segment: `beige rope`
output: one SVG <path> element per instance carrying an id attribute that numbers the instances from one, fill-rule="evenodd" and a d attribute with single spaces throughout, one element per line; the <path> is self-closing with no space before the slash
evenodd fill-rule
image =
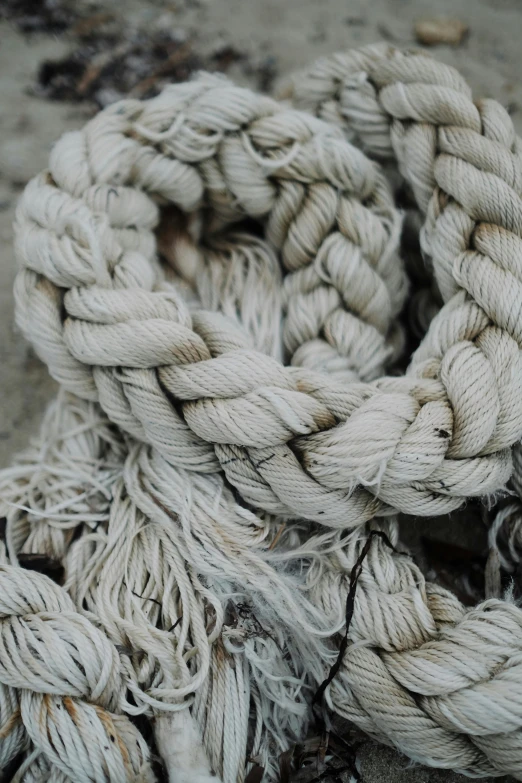
<path id="1" fill-rule="evenodd" d="M 46 577 L 8 565 L 0 566 L 0 679 L 3 685 L 19 689 L 19 707 L 23 724 L 33 744 L 58 771 L 75 780 L 152 781 L 154 777 L 148 762 L 149 754 L 147 746 L 127 717 L 117 713 L 124 683 L 117 651 L 101 633 L 83 617 L 75 612 L 73 603 L 66 593 Z M 40 652 L 43 648 L 53 653 L 42 658 Z"/>
<path id="2" fill-rule="evenodd" d="M 517 193 L 497 174 L 483 172 L 462 157 L 442 153 L 431 163 L 440 182 L 460 203 L 435 197 L 424 236 L 431 246 L 440 284 L 450 272 L 439 251 L 452 236 L 462 237 L 452 249 L 451 262 L 460 253 L 455 271 L 458 282 L 440 287 L 457 291 L 431 328 L 407 377 L 354 388 L 323 377 L 324 390 L 316 390 L 315 378 L 231 351 L 227 340 L 211 351 L 204 338 L 205 326 L 194 323 L 175 295 L 161 281 L 150 257 L 155 206 L 142 190 L 130 188 L 131 181 L 185 207 L 197 207 L 204 193 L 212 206 L 218 197 L 234 203 L 258 217 L 268 215 L 269 236 L 280 212 L 274 182 L 331 181 L 341 196 L 336 231 L 323 227 L 315 264 L 333 281 L 337 238 L 352 227 L 359 235 L 366 225 L 387 280 L 397 266 L 387 251 L 385 227 L 349 192 L 371 201 L 382 214 L 386 190 L 376 170 L 326 126 L 219 80 L 205 80 L 171 88 L 149 103 L 125 102 L 102 112 L 83 132 L 66 136 L 54 149 L 50 174 L 36 179 L 28 186 L 18 213 L 18 254 L 24 268 L 17 281 L 19 321 L 57 378 L 86 397 L 98 396 L 111 419 L 158 446 L 171 460 L 211 467 L 211 452 L 204 442 L 215 443 L 222 468 L 247 500 L 267 510 L 308 516 L 332 524 L 358 524 L 389 504 L 402 511 L 427 515 L 456 509 L 467 496 L 492 492 L 504 485 L 511 469 L 508 447 L 519 438 L 522 425 L 522 404 L 517 392 L 521 374 L 513 296 L 516 292 L 516 223 L 499 212 L 499 192 L 509 201 L 505 215 L 517 215 Z M 494 103 L 484 103 L 480 113 L 466 94 L 446 85 L 436 63 L 431 68 L 437 88 L 418 83 L 412 86 L 432 97 L 415 100 L 415 114 L 425 101 L 427 115 L 439 113 L 441 123 L 454 119 L 479 145 L 498 150 L 517 168 L 511 119 Z M 365 263 L 358 288 L 344 261 L 340 268 L 352 293 L 359 290 L 376 313 L 384 312 L 373 268 Z M 381 57 L 388 83 L 409 71 L 418 74 L 411 57 Z M 382 89 L 388 104 L 402 116 L 401 90 L 389 83 Z M 204 186 L 219 154 L 221 179 Z M 357 217 L 345 225 L 343 192 Z M 60 287 L 74 286 L 62 300 L 68 316 L 62 324 Z M 162 388 L 183 404 L 184 422 Z M 306 278 L 310 265 L 291 273 L 289 282 Z M 91 184 L 98 176 L 116 186 L 111 208 L 110 186 Z M 493 188 L 490 208 L 479 206 L 487 197 L 487 182 Z M 414 461 L 407 456 L 413 441 L 418 452 Z M 472 234 L 475 250 L 462 252 Z M 71 175 L 76 159 L 83 176 Z M 475 224 L 475 219 L 496 220 L 496 224 Z M 262 151 L 271 163 L 267 167 L 258 159 Z M 96 205 L 108 205 L 108 213 L 95 212 Z M 132 219 L 135 231 L 119 228 Z M 299 150 L 289 164 L 288 148 Z M 394 223 L 389 209 L 383 225 Z M 112 168 L 104 162 L 110 148 Z M 440 131 L 445 140 L 449 132 L 443 124 Z M 247 170 L 249 186 L 240 184 Z M 311 225 L 320 218 L 311 210 Z"/>
<path id="3" fill-rule="evenodd" d="M 7 770 L 9 766 L 25 748 L 28 740 L 22 720 L 19 702 L 19 695 L 16 689 L 9 686 L 0 681 L 0 770 Z M 8 564 L 4 545 L 0 541 L 0 565 Z"/>
<path id="4" fill-rule="evenodd" d="M 426 516 L 452 511 L 470 497 L 496 493 L 504 487 L 512 471 L 511 447 L 522 435 L 519 258 L 521 220 L 519 143 L 507 114 L 494 101 L 473 105 L 467 86 L 455 71 L 419 55 L 372 47 L 355 54 L 326 60 L 294 80 L 290 95 L 329 119 L 328 124 L 212 77 L 173 87 L 149 102 L 125 101 L 107 109 L 81 131 L 66 135 L 53 149 L 49 171 L 28 185 L 17 214 L 17 249 L 21 267 L 16 285 L 19 323 L 61 385 L 88 401 L 98 401 L 110 419 L 147 449 L 131 442 L 103 536 L 136 525 L 121 556 L 116 545 L 84 534 L 68 552 L 69 590 L 101 620 L 113 643 L 142 627 L 142 640 L 150 644 L 154 607 L 129 627 L 118 593 L 123 584 L 109 580 L 115 557 L 131 564 L 133 540 L 155 519 L 155 531 L 136 559 L 136 592 L 161 601 L 170 623 L 180 618 L 175 596 L 170 607 L 157 553 L 158 522 L 171 537 L 176 482 L 184 479 L 202 497 L 219 467 L 249 505 L 290 522 L 273 553 L 273 563 L 311 561 L 306 574 L 310 610 L 332 629 L 341 627 L 348 577 L 368 533 L 364 523 L 397 510 Z M 375 539 L 357 596 L 348 654 L 327 695 L 332 709 L 422 762 L 481 775 L 522 774 L 520 672 L 522 612 L 509 602 L 489 601 L 467 613 L 453 596 L 426 582 L 412 563 Z M 271 250 L 227 228 L 247 215 L 261 221 L 285 268 L 283 340 L 291 366 L 283 366 L 258 301 L 249 328 L 259 353 L 232 321 L 217 313 L 188 310 L 171 277 L 156 261 L 153 231 L 164 201 L 186 212 L 199 211 L 209 248 L 198 256 L 194 285 L 208 308 L 227 311 L 248 325 L 248 302 L 255 287 L 246 285 L 244 259 L 270 257 Z M 373 153 L 393 153 L 427 217 L 421 237 L 446 304 L 434 320 L 405 377 L 380 378 L 401 343 L 394 321 L 406 294 L 405 277 L 396 255 L 400 221 L 381 170 L 342 138 L 348 130 Z M 201 665 L 186 674 L 186 693 L 197 691 L 194 707 L 209 757 L 227 782 L 244 774 L 246 702 L 234 701 L 242 717 L 234 727 L 214 722 L 217 706 L 248 676 L 251 688 L 259 651 L 244 644 L 235 674 L 220 661 L 219 643 L 204 626 L 197 588 L 187 599 L 179 634 L 196 643 Z M 200 575 L 216 551 L 216 523 L 189 516 L 193 529 L 168 550 L 184 553 L 174 568 L 179 588 L 186 561 Z M 246 543 L 232 563 L 253 594 L 272 591 L 265 559 L 250 554 Z M 303 639 L 307 630 L 321 636 L 320 624 L 306 628 L 300 603 L 293 614 L 276 618 L 284 626 L 296 625 L 303 669 L 312 682 L 321 679 Z M 209 280 L 219 252 L 237 267 L 240 281 L 210 300 Z M 152 707 L 154 670 L 125 663 L 126 687 Z M 255 736 L 270 733 L 267 713 L 278 701 L 257 684 L 250 697 L 259 708 Z M 19 682 L 23 718 L 32 743 L 55 765 L 59 756 L 28 728 L 32 715 L 23 708 L 32 690 Z M 162 677 L 183 668 L 181 642 L 162 666 Z M 296 516 L 334 529 L 309 535 L 292 523 Z M 205 531 L 212 543 L 207 554 L 193 543 Z M 226 592 L 213 584 L 215 617 Z M 223 521 L 242 508 L 227 500 Z M 174 269 L 186 279 L 187 264 L 174 257 Z M 395 522 L 383 521 L 383 529 L 396 542 Z M 193 736 L 189 719 L 181 725 L 186 737 Z M 280 676 L 290 684 L 294 663 Z M 321 653 L 323 670 L 333 649 Z M 264 261 L 252 262 L 262 278 Z M 60 759 L 68 775 L 73 761 Z M 341 531 L 362 526 L 347 538 Z M 112 697 L 122 690 L 116 677 Z"/>
<path id="5" fill-rule="evenodd" d="M 380 740 L 398 746 L 411 757 L 424 763 L 457 769 L 468 774 L 497 775 L 507 771 L 520 777 L 520 723 L 515 719 L 510 725 L 504 720 L 513 709 L 507 706 L 514 692 L 508 684 L 518 679 L 520 612 L 515 606 L 492 600 L 466 614 L 454 598 L 425 581 L 378 540 L 372 546 L 365 575 L 370 587 L 358 591 L 361 613 L 355 613 L 350 636 L 354 643 L 345 658 L 341 674 L 332 684 L 329 697 L 334 710 L 355 722 Z M 459 123 L 453 107 L 459 104 L 447 87 L 469 94 L 457 74 L 418 55 L 407 56 L 384 47 L 371 47 L 363 52 L 326 58 L 292 80 L 290 93 L 294 102 L 334 119 L 347 135 L 357 134 L 374 155 L 395 152 L 403 174 L 412 186 L 421 209 L 437 210 L 442 229 L 427 222 L 421 237 L 447 299 L 457 289 L 445 290 L 441 270 L 445 263 L 450 275 L 454 258 L 465 257 L 468 241 L 474 242 L 473 234 L 466 234 L 464 189 L 476 186 L 477 176 L 460 183 L 459 193 L 444 184 L 445 195 L 437 191 L 429 203 L 433 184 L 442 185 L 437 175 L 443 165 L 455 168 L 459 158 L 468 159 L 478 168 L 488 170 L 486 161 L 472 152 L 476 134 L 445 126 Z M 491 323 L 477 307 L 471 319 L 466 312 L 469 300 L 459 292 L 435 319 L 429 335 L 413 361 L 429 360 L 434 352 L 433 337 L 439 361 L 449 346 L 452 327 L 465 337 L 475 316 L 483 323 L 474 327 L 473 344 L 479 347 Z M 489 146 L 479 139 L 482 154 L 489 158 L 499 139 L 509 149 L 501 153 L 514 170 L 519 165 L 518 140 L 501 130 L 511 126 L 500 108 L 489 105 L 482 131 L 494 141 Z M 342 613 L 347 587 L 335 566 L 329 579 L 321 582 L 316 601 L 327 606 L 339 596 L 338 611 Z M 439 86 L 430 90 L 442 105 L 438 112 L 453 111 L 438 131 L 434 126 L 439 120 L 433 109 L 417 102 L 424 81 L 433 82 L 436 75 Z M 351 537 L 345 567 L 351 567 L 365 540 Z M 461 132 L 461 143 L 457 150 L 441 142 Z M 496 227 L 477 225 L 476 232 L 498 234 Z M 414 62 L 415 75 L 406 78 L 408 60 Z M 427 168 L 426 161 L 436 157 L 438 149 L 446 152 Z M 430 253 L 430 229 L 435 237 L 435 252 Z M 453 224 L 443 219 L 453 209 Z M 372 619 L 358 628 L 359 617 Z M 450 321 L 459 310 L 460 322 Z M 493 710 L 489 696 L 496 691 Z M 487 282 L 483 287 L 486 297 L 490 290 Z M 493 321 L 497 320 L 490 309 L 486 311 Z M 407 102 L 409 113 L 401 113 Z M 470 381 L 471 389 L 481 385 Z M 342 550 L 335 551 L 337 561 Z"/>

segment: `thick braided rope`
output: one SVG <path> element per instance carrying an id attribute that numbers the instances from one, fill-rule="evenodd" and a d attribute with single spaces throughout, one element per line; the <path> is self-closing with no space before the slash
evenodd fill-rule
<path id="1" fill-rule="evenodd" d="M 357 363 L 359 372 L 371 377 L 380 371 L 387 349 L 383 340 L 394 316 L 402 305 L 405 278 L 394 255 L 400 223 L 382 173 L 357 151 L 344 145 L 340 133 L 304 114 L 283 111 L 279 105 L 219 80 L 206 78 L 159 98 L 150 114 L 142 111 L 149 105 L 131 102 L 122 103 L 108 123 L 96 121 L 82 133 L 70 134 L 59 143 L 53 156 L 60 186 L 73 196 L 85 198 L 86 187 L 94 198 L 85 212 L 111 209 L 108 202 L 113 202 L 121 225 L 105 235 L 112 248 L 102 241 L 100 248 L 106 262 L 112 254 L 112 266 L 117 265 L 121 285 L 135 286 L 133 250 L 149 257 L 153 248 L 148 231 L 155 220 L 155 208 L 149 200 L 121 203 L 121 188 L 98 188 L 95 184 L 134 185 L 146 191 L 152 191 L 186 210 L 201 206 L 203 194 L 213 208 L 214 219 L 236 220 L 243 215 L 269 217 L 268 236 L 279 249 L 291 277 L 285 333 L 288 350 L 293 354 L 295 342 L 303 344 L 303 331 L 317 354 L 319 333 L 324 332 L 324 353 L 327 360 L 333 352 L 345 357 L 347 369 Z M 121 148 L 108 168 L 105 156 L 91 169 L 93 151 L 112 139 Z M 71 162 L 77 163 L 83 155 L 86 180 L 70 182 Z M 75 285 L 69 273 L 58 277 L 49 269 L 50 279 L 61 285 Z M 357 356 L 351 357 L 346 335 L 355 330 Z M 92 269 L 87 278 L 75 282 L 105 284 Z M 222 119 L 215 117 L 216 99 L 221 103 Z M 75 249 L 61 244 L 59 252 L 67 254 Z M 128 225 L 128 208 L 134 213 L 135 223 Z M 140 287 L 147 287 L 151 281 L 145 281 L 141 272 Z M 69 206 L 74 212 L 77 205 L 69 199 Z M 365 343 L 368 356 L 362 362 Z M 154 147 L 163 149 L 158 158 Z M 68 266 L 65 256 L 59 266 Z M 61 212 L 66 205 L 54 205 Z"/>
<path id="2" fill-rule="evenodd" d="M 100 396 L 103 404 L 109 409 L 112 416 L 118 423 L 138 436 L 149 436 L 152 442 L 169 455 L 169 457 L 174 458 L 179 454 L 178 460 L 186 465 L 192 463 L 198 467 L 198 469 L 204 468 L 206 458 L 210 462 L 209 469 L 213 468 L 214 464 L 211 453 L 204 446 L 201 442 L 194 443 L 194 437 L 183 428 L 183 423 L 178 421 L 171 407 L 165 401 L 159 390 L 154 387 L 154 382 L 157 388 L 157 382 L 154 375 L 150 373 L 147 374 L 148 380 L 144 377 L 144 373 L 140 374 L 141 381 L 136 382 L 136 395 L 138 399 L 130 405 L 128 399 L 128 383 L 124 388 L 126 393 L 123 394 L 118 384 L 114 382 L 112 373 L 104 373 L 102 371 L 97 380 L 98 386 L 103 383 L 104 389 Z M 146 432 L 143 434 L 143 427 L 139 421 L 136 427 L 134 420 L 135 417 L 132 408 L 137 409 L 138 405 L 141 410 L 137 410 L 138 416 L 145 419 L 150 418 L 147 413 L 153 410 L 155 422 L 144 421 Z M 119 276 L 125 275 L 125 268 L 130 254 L 124 254 L 124 257 L 120 258 L 117 267 Z M 345 147 L 341 147 L 344 151 L 345 165 L 350 166 L 354 152 Z M 64 357 L 60 346 L 55 344 L 52 350 L 54 351 L 56 360 L 61 361 Z M 372 237 L 381 236 L 383 231 L 376 233 L 376 226 L 372 224 L 369 227 L 369 235 Z M 245 101 L 252 101 L 254 97 L 244 91 L 237 94 Z M 78 372 L 77 362 L 70 357 L 68 364 L 72 365 L 70 372 Z M 128 276 L 130 278 L 127 282 L 129 286 L 136 285 L 135 272 L 131 272 Z M 136 216 L 136 212 L 140 208 L 135 205 L 127 204 L 133 214 L 132 220 L 135 222 Z M 70 386 L 72 380 L 69 373 L 69 378 L 64 378 L 64 374 L 58 371 L 58 375 L 62 381 L 68 382 Z M 164 297 L 151 298 L 151 304 L 161 302 Z M 57 148 L 54 158 L 58 163 L 61 159 L 58 154 L 60 150 Z M 46 330 L 46 336 L 43 341 L 48 343 L 48 338 L 53 336 Z M 47 302 L 44 301 L 40 304 L 48 310 L 48 299 L 46 296 Z M 146 266 L 142 265 L 140 274 L 146 273 Z M 363 362 L 363 366 L 369 366 L 368 356 Z M 213 102 L 216 91 L 215 88 L 210 94 Z M 171 315 L 180 320 L 177 313 L 172 310 Z M 138 232 L 131 233 L 131 237 L 135 242 L 139 241 L 133 236 Z M 295 115 L 301 125 L 303 121 L 299 115 Z M 358 222 L 354 222 L 354 230 L 358 230 Z M 145 381 L 147 385 L 148 389 L 141 389 L 138 387 L 143 387 Z M 57 351 L 62 354 L 62 359 L 58 359 Z M 97 188 L 98 198 L 103 194 Z M 232 92 L 232 99 L 235 93 L 233 88 L 229 88 Z M 210 356 L 207 351 L 204 351 L 203 356 Z M 182 441 L 188 441 L 186 449 L 182 447 L 186 444 Z M 121 207 L 126 206 L 120 203 L 118 206 L 121 212 Z M 134 266 L 137 266 L 136 259 L 133 255 L 134 261 Z M 166 436 L 169 440 L 167 444 L 164 443 Z M 119 231 L 119 237 L 121 240 L 121 235 L 124 231 Z M 191 448 L 191 453 L 187 453 L 189 445 Z M 111 195 L 113 198 L 115 192 L 113 188 Z M 199 355 L 196 345 L 196 357 Z M 89 388 L 83 392 L 89 394 Z M 171 454 L 173 450 L 177 451 L 175 455 Z M 172 440 L 168 437 L 172 432 Z M 52 323 L 48 325 L 53 330 Z M 56 365 L 53 371 L 57 372 Z M 66 168 L 70 171 L 68 163 Z M 32 286 L 33 279 L 29 281 Z M 65 279 L 60 282 L 65 284 Z M 107 377 L 111 379 L 107 383 Z M 23 286 L 23 279 L 20 284 Z M 67 139 L 68 144 L 71 139 Z M 62 160 L 67 160 L 65 156 Z M 73 203 L 73 207 L 78 206 Z M 390 268 L 394 268 L 390 263 Z M 58 282 L 57 277 L 54 282 Z M 51 345 L 47 347 L 51 350 Z M 106 376 L 101 379 L 101 375 Z M 323 174 L 321 178 L 325 178 Z M 359 202 L 355 201 L 355 205 Z M 150 221 L 150 213 L 148 218 Z M 157 315 L 161 315 L 158 311 Z M 42 233 L 37 230 L 37 233 Z M 56 364 L 56 361 L 51 364 Z"/>
<path id="3" fill-rule="evenodd" d="M 65 136 L 52 153 L 50 172 L 29 184 L 18 213 L 18 254 L 23 267 L 17 281 L 18 319 L 57 379 L 84 396 L 98 398 L 111 418 L 134 435 L 149 440 L 173 461 L 213 471 L 217 456 L 228 477 L 250 503 L 279 514 L 306 516 L 332 525 L 355 525 L 390 505 L 402 511 L 427 515 L 456 509 L 467 496 L 492 492 L 503 486 L 511 470 L 509 448 L 522 432 L 522 402 L 517 390 L 522 376 L 516 317 L 517 205 L 521 197 L 498 174 L 482 171 L 464 158 L 459 146 L 437 156 L 433 171 L 451 198 L 435 195 L 430 235 L 437 269 L 443 266 L 437 249 L 449 241 L 453 286 L 464 285 L 435 320 L 408 376 L 371 385 L 341 386 L 325 376 L 320 381 L 303 369 L 283 368 L 240 347 L 226 329 L 200 315 L 193 323 L 179 301 L 159 280 L 152 256 L 156 209 L 143 187 L 190 210 L 205 197 L 215 212 L 232 211 L 232 191 L 236 212 L 266 217 L 269 235 L 278 214 L 275 182 L 328 181 L 381 206 L 383 186 L 377 173 L 335 135 L 297 113 L 221 81 L 205 80 L 171 88 L 149 103 L 124 102 L 101 113 L 83 132 Z M 487 101 L 478 110 L 464 91 L 416 82 L 413 116 L 426 104 L 441 137 L 470 138 L 472 158 L 482 148 L 502 151 L 516 173 L 519 163 L 511 121 L 498 105 Z M 387 53 L 381 58 L 388 82 L 381 95 L 395 97 L 398 116 L 408 116 L 395 59 L 414 81 L 418 72 L 415 59 Z M 372 237 L 383 237 L 370 208 L 362 215 L 355 197 L 348 197 L 356 215 L 354 230 L 370 221 Z M 316 254 L 331 275 L 329 243 L 339 234 L 330 232 Z M 254 142 L 270 161 L 268 166 L 250 151 Z M 355 281 L 341 264 L 349 289 Z M 182 403 L 183 419 L 170 400 Z M 346 230 L 339 209 L 338 227 Z M 471 238 L 476 250 L 464 250 Z"/>
<path id="4" fill-rule="evenodd" d="M 381 721 L 382 723 L 382 719 L 381 717 Z M 405 734 L 406 736 L 406 731 Z M 511 739 L 513 739 L 512 737 Z M 453 761 L 452 763 L 454 763 Z M 474 761 L 473 763 L 475 763 Z M 516 739 L 516 738 L 515 737 L 515 739 Z M 516 746 L 515 745 L 515 747 L 516 747 Z"/>
<path id="5" fill-rule="evenodd" d="M 394 553 L 382 539 L 376 537 L 371 543 L 357 588 L 348 646 L 341 668 L 326 693 L 327 702 L 333 711 L 351 721 L 379 741 L 394 746 L 417 762 L 480 777 L 510 774 L 522 780 L 522 718 L 520 708 L 522 633 L 522 611 L 513 604 L 496 600 L 487 601 L 467 611 L 456 597 L 433 583 L 428 583 L 408 556 Z M 376 524 L 372 523 L 369 529 L 359 528 L 337 545 L 330 539 L 330 559 L 314 561 L 307 575 L 312 601 L 333 619 L 343 618 L 351 571 Z M 397 546 L 397 527 L 390 521 L 377 526 Z M 320 552 L 321 542 L 312 538 L 302 544 L 302 552 Z"/>
<path id="6" fill-rule="evenodd" d="M 116 649 L 100 631 L 76 611 L 70 598 L 63 590 L 45 576 L 4 564 L 0 569 L 0 680 L 4 686 L 18 689 L 20 715 L 26 732 L 35 748 L 39 750 L 51 766 L 71 779 L 88 783 L 135 781 L 141 783 L 155 779 L 148 762 L 149 752 L 145 742 L 126 716 L 120 714 L 120 704 L 124 691 L 124 675 Z"/>
<path id="7" fill-rule="evenodd" d="M 470 88 L 456 70 L 432 59 L 418 51 L 402 52 L 385 45 L 373 45 L 360 50 L 323 58 L 289 79 L 279 92 L 295 104 L 331 121 L 372 155 L 396 158 L 402 175 L 413 189 L 419 208 L 429 216 L 423 234 L 425 252 L 432 257 L 440 289 L 446 301 L 461 288 L 481 305 L 494 322 L 501 313 L 489 313 L 495 306 L 490 294 L 483 305 L 476 282 L 488 273 L 492 287 L 504 286 L 506 273 L 517 276 L 516 262 L 520 225 L 521 159 L 520 142 L 506 111 L 492 99 L 473 103 Z"/>
<path id="8" fill-rule="evenodd" d="M 522 777 L 522 732 L 517 700 L 519 674 L 521 613 L 514 605 L 491 600 L 466 613 L 456 599 L 434 585 L 426 584 L 411 562 L 393 553 L 379 538 L 372 543 L 358 589 L 349 647 L 339 674 L 326 695 L 334 711 L 348 718 L 379 740 L 395 745 L 414 759 L 430 765 L 455 768 L 467 774 L 496 776 L 507 772 Z M 370 65 L 365 74 L 364 61 L 373 63 L 368 52 L 334 56 L 311 66 L 307 72 L 293 78 L 293 98 L 319 114 L 334 115 L 345 132 L 352 132 L 357 119 L 367 123 L 363 137 L 374 153 L 385 151 L 386 132 L 379 137 L 368 132 L 371 125 L 387 129 L 392 124 L 392 141 L 402 162 L 397 139 L 410 132 L 424 140 L 433 133 L 433 128 L 405 128 L 382 112 Z M 361 551 L 367 537 L 354 534 L 332 556 L 331 568 L 314 581 L 313 568 L 308 575 L 316 604 L 330 612 L 335 605 L 340 616 L 344 610 L 348 585 L 346 577 Z M 415 160 L 407 178 L 415 185 L 423 179 L 414 172 Z M 388 52 L 384 46 L 368 50 L 379 57 Z M 372 99 L 381 120 L 370 107 Z M 388 529 L 392 542 L 398 538 Z M 417 191 L 419 206 L 425 206 Z"/>

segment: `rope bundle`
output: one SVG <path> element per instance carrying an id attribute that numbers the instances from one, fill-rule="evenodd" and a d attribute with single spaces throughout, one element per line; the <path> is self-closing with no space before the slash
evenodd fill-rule
<path id="1" fill-rule="evenodd" d="M 125 100 L 104 110 L 81 131 L 67 134 L 53 148 L 48 170 L 27 185 L 16 216 L 16 242 L 20 268 L 15 287 L 18 323 L 63 389 L 43 426 L 42 442 L 0 478 L 6 518 L 9 565 L 3 565 L 0 618 L 0 759 L 27 754 L 18 779 L 153 780 L 147 746 L 129 717 L 146 716 L 170 780 L 242 782 L 254 762 L 276 780 L 279 754 L 306 735 L 311 697 L 335 660 L 352 569 L 368 550 L 357 590 L 347 652 L 325 695 L 330 710 L 421 762 L 478 776 L 512 774 L 522 780 L 522 611 L 511 602 L 491 598 L 470 611 L 442 587 L 428 582 L 409 557 L 399 552 L 396 512 L 428 516 L 452 512 L 472 497 L 497 496 L 514 473 L 514 488 L 520 484 L 518 442 L 522 435 L 522 157 L 510 118 L 495 101 L 473 102 L 468 86 L 454 70 L 418 54 L 377 46 L 325 59 L 289 80 L 277 102 L 206 74 L 148 101 Z M 398 250 L 401 220 L 385 175 L 373 157 L 394 157 L 424 216 L 421 243 L 444 302 L 404 375 L 384 375 L 403 352 L 405 335 L 398 319 L 409 288 Z M 64 588 L 15 566 L 24 551 L 58 558 L 65 570 Z M 63 653 L 48 665 L 45 650 L 63 644 Z M 106 749 L 104 735 L 110 722 L 118 741 Z"/>

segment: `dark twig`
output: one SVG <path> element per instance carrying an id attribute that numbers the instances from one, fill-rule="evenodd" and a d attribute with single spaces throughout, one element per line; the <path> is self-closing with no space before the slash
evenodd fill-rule
<path id="1" fill-rule="evenodd" d="M 363 564 L 370 550 L 373 540 L 377 537 L 381 538 L 387 546 L 395 552 L 397 551 L 383 531 L 372 531 L 369 535 L 356 562 L 352 568 L 350 574 L 349 588 L 345 606 L 345 631 L 339 647 L 338 655 L 327 676 L 317 689 L 312 700 L 312 708 L 318 729 L 326 739 L 327 745 L 338 744 L 342 749 L 342 754 L 333 753 L 342 762 L 342 766 L 336 768 L 329 764 L 326 769 L 313 778 L 314 783 L 330 776 L 338 781 L 341 773 L 348 771 L 356 781 L 360 781 L 361 777 L 356 765 L 356 753 L 352 745 L 330 729 L 326 731 L 325 721 L 322 712 L 317 709 L 318 705 L 323 707 L 324 693 L 341 668 L 349 642 L 349 632 L 354 613 L 357 585 L 362 572 Z"/>
<path id="2" fill-rule="evenodd" d="M 381 531 L 372 531 L 369 535 L 367 540 L 350 574 L 349 590 L 347 595 L 345 607 L 345 632 L 340 644 L 338 656 L 329 673 L 325 680 L 321 683 L 312 700 L 312 707 L 322 703 L 325 691 L 339 671 L 343 661 L 346 650 L 348 646 L 348 637 L 355 606 L 355 600 L 357 585 L 362 572 L 363 563 L 368 554 L 374 538 L 378 537 L 382 539 L 390 549 L 396 551 L 385 533 Z"/>
<path id="3" fill-rule="evenodd" d="M 156 604 L 161 608 L 162 608 L 162 603 L 157 599 L 150 597 L 146 597 L 138 593 L 131 589 L 131 593 L 135 596 L 145 601 L 150 601 Z"/>

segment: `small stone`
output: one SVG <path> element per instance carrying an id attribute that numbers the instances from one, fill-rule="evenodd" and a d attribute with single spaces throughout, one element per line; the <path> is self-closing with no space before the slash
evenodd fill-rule
<path id="1" fill-rule="evenodd" d="M 419 20 L 415 23 L 414 28 L 415 36 L 418 42 L 428 46 L 431 46 L 443 44 L 456 46 L 460 44 L 465 36 L 469 31 L 469 27 L 459 19 L 445 18 L 435 18 Z"/>

